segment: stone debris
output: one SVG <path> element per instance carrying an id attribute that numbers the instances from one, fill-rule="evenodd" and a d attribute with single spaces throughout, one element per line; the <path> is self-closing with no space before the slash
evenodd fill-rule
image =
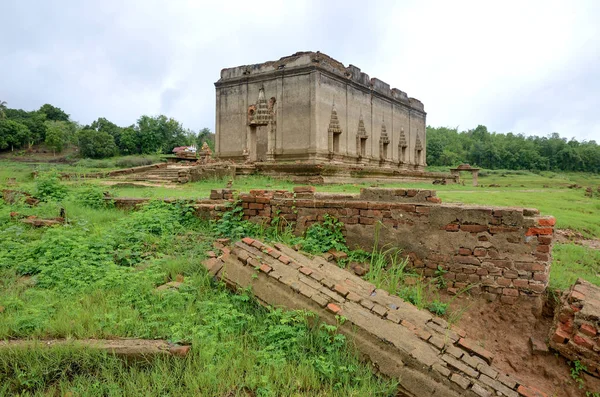
<path id="1" fill-rule="evenodd" d="M 357 348 L 365 353 L 383 373 L 401 378 L 401 387 L 415 396 L 430 396 L 434 389 L 438 395 L 457 396 L 526 396 L 530 390 L 535 390 L 494 368 L 493 363 L 494 356 L 474 340 L 468 339 L 466 331 L 451 326 L 448 322 L 425 311 L 421 311 L 401 299 L 382 290 L 319 256 L 310 258 L 282 244 L 276 244 L 272 247 L 252 238 L 246 237 L 233 245 L 230 255 L 210 258 L 204 262 L 209 272 L 234 289 L 251 287 L 256 298 L 268 305 L 310 310 L 318 313 L 324 321 L 336 323 L 340 315 L 344 320 L 339 331 L 355 337 Z"/>

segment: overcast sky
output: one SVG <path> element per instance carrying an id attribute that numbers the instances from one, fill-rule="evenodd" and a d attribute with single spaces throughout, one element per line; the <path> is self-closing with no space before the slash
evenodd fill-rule
<path id="1" fill-rule="evenodd" d="M 548 1 L 447 1 L 301 1 L 184 1 L 120 0 L 86 1 L 4 0 L 0 1 L 0 100 L 7 101 L 9 107 L 33 110 L 47 102 L 60 107 L 83 125 L 103 116 L 120 125 L 132 125 L 141 114 L 165 114 L 182 122 L 185 127 L 195 130 L 207 127 L 214 131 L 215 105 L 214 84 L 223 68 L 274 60 L 298 51 L 321 51 L 346 64 L 351 64 L 424 102 L 429 125 L 468 129 L 484 123 L 491 131 L 546 135 L 555 131 L 566 137 L 600 141 L 600 0 Z"/>

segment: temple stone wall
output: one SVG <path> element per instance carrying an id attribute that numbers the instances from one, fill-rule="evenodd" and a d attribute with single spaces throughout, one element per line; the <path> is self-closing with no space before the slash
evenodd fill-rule
<path id="1" fill-rule="evenodd" d="M 347 67 L 324 54 L 309 52 L 295 54 L 277 61 L 226 69 L 221 72 L 221 78 L 216 84 L 216 155 L 221 158 L 239 161 L 292 161 L 331 162 L 422 170 L 425 165 L 425 137 L 426 115 L 422 103 L 376 78 L 371 78 L 353 65 Z M 416 149 L 419 141 L 421 149 L 420 157 Z"/>

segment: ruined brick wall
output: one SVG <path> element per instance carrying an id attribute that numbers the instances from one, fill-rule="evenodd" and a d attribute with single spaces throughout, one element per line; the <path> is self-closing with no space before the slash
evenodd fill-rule
<path id="1" fill-rule="evenodd" d="M 600 288 L 582 279 L 578 279 L 571 289 L 565 291 L 561 299 L 560 304 L 555 314 L 554 323 L 549 336 L 550 346 L 571 361 L 579 360 L 587 369 L 590 374 L 600 378 Z"/>
<path id="2" fill-rule="evenodd" d="M 418 309 L 396 296 L 391 295 L 321 257 L 309 258 L 282 244 L 272 247 L 252 238 L 244 238 L 231 247 L 224 246 L 225 241 L 216 242 L 214 247 L 223 253 L 204 262 L 210 274 L 220 279 L 235 290 L 251 288 L 254 297 L 264 304 L 288 309 L 309 310 L 317 314 L 321 320 L 339 326 L 338 330 L 348 336 L 364 358 L 369 359 L 380 372 L 399 380 L 400 394 L 409 397 L 454 397 L 463 396 L 474 397 L 497 396 L 518 397 L 547 396 L 542 392 L 493 367 L 494 355 L 468 336 L 466 331 L 450 325 L 443 319 Z"/>
<path id="3" fill-rule="evenodd" d="M 239 196 L 246 220 L 269 223 L 276 216 L 293 226 L 295 233 L 300 234 L 314 223 L 323 221 L 325 214 L 332 215 L 345 224 L 345 234 L 350 247 L 372 250 L 376 235 L 380 246 L 398 247 L 409 257 L 410 265 L 426 276 L 433 277 L 442 268 L 450 291 L 469 287 L 472 294 L 483 294 L 490 300 L 500 299 L 504 303 L 514 303 L 518 298 L 539 297 L 547 287 L 550 267 L 554 217 L 540 216 L 536 209 L 482 207 L 442 203 L 433 190 L 395 189 L 363 189 L 361 194 L 329 194 L 315 193 L 312 187 L 296 187 L 293 192 L 254 190 Z"/>

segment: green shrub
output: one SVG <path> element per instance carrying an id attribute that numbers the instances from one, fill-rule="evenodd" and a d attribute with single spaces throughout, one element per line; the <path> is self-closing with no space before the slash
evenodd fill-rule
<path id="1" fill-rule="evenodd" d="M 115 164 L 113 161 L 109 160 L 101 160 L 85 158 L 78 161 L 73 165 L 77 167 L 90 168 L 100 168 L 102 169 L 115 168 Z"/>
<path id="2" fill-rule="evenodd" d="M 305 232 L 304 239 L 301 243 L 303 250 L 310 253 L 323 253 L 333 249 L 346 252 L 348 249 L 346 245 L 346 240 L 342 232 L 343 224 L 335 218 L 325 213 L 323 223 L 316 223 L 310 226 Z"/>
<path id="3" fill-rule="evenodd" d="M 35 192 L 36 197 L 43 201 L 59 201 L 63 199 L 67 196 L 67 187 L 61 183 L 59 176 L 56 172 L 51 172 L 42 174 L 36 179 Z"/>
<path id="4" fill-rule="evenodd" d="M 78 140 L 78 144 L 80 152 L 83 157 L 96 158 L 104 158 L 114 156 L 117 152 L 117 148 L 113 136 L 106 132 L 89 129 L 86 129 L 79 132 Z"/>
<path id="5" fill-rule="evenodd" d="M 110 200 L 105 200 L 106 192 L 101 187 L 94 185 L 86 185 L 77 193 L 76 197 L 77 201 L 87 207 L 97 209 L 111 207 L 114 203 Z"/>

